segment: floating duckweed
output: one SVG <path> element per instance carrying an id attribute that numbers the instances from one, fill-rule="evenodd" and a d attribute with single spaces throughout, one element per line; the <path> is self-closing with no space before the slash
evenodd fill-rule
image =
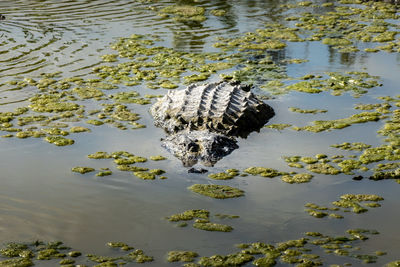
<path id="1" fill-rule="evenodd" d="M 119 165 L 127 165 L 137 163 L 142 163 L 147 161 L 147 159 L 143 157 L 137 156 L 133 156 L 133 155 L 126 158 L 118 158 L 114 160 L 115 163 Z"/>
<path id="2" fill-rule="evenodd" d="M 66 265 L 75 263 L 75 261 L 71 259 L 64 259 L 60 261 L 59 264 L 62 265 Z"/>
<path id="3" fill-rule="evenodd" d="M 243 191 L 239 189 L 228 186 L 222 185 L 199 184 L 195 184 L 187 188 L 194 192 L 207 196 L 219 199 L 221 199 L 239 197 L 244 195 L 244 191 Z"/>
<path id="4" fill-rule="evenodd" d="M 220 173 L 210 174 L 207 176 L 209 177 L 216 180 L 225 180 L 232 179 L 240 174 L 238 170 L 231 169 L 233 170 L 228 170 L 225 172 Z"/>
<path id="5" fill-rule="evenodd" d="M 355 114 L 347 118 L 328 121 L 314 121 L 312 126 L 298 127 L 293 127 L 293 129 L 298 130 L 304 130 L 314 132 L 319 132 L 334 129 L 340 129 L 345 128 L 351 126 L 351 124 L 362 123 L 373 121 L 378 121 L 381 117 L 381 113 L 377 112 L 361 112 L 363 113 Z"/>
<path id="6" fill-rule="evenodd" d="M 128 245 L 122 242 L 108 242 L 107 245 L 113 248 L 118 248 L 127 247 Z"/>
<path id="7" fill-rule="evenodd" d="M 133 103 L 143 105 L 150 104 L 151 102 L 149 99 L 139 98 L 139 93 L 138 93 L 135 91 L 130 91 L 128 92 L 121 92 L 114 95 L 112 95 L 108 96 L 112 99 L 113 99 L 118 103 Z"/>
<path id="8" fill-rule="evenodd" d="M 340 173 L 340 170 L 339 170 L 331 165 L 326 163 L 315 163 L 307 166 L 307 169 L 312 172 L 321 174 L 332 175 L 336 175 Z"/>
<path id="9" fill-rule="evenodd" d="M 304 183 L 308 182 L 312 179 L 313 175 L 305 173 L 300 173 L 302 174 L 296 174 L 292 176 L 290 175 L 285 175 L 280 178 L 284 181 L 284 182 L 292 184 L 295 183 Z"/>
<path id="10" fill-rule="evenodd" d="M 156 175 L 160 175 L 165 173 L 165 171 L 161 169 L 153 169 L 149 170 L 149 173 Z"/>
<path id="11" fill-rule="evenodd" d="M 358 142 L 351 143 L 347 142 L 345 142 L 341 144 L 334 144 L 330 146 L 336 148 L 337 148 L 345 150 L 358 150 L 360 151 L 370 147 L 372 146 L 364 143 Z"/>
<path id="12" fill-rule="evenodd" d="M 105 171 L 101 171 L 96 174 L 96 176 L 99 176 L 100 177 L 112 175 L 112 171 L 108 170 L 103 170 Z"/>
<path id="13" fill-rule="evenodd" d="M 155 156 L 151 156 L 150 157 L 149 156 L 150 160 L 157 161 L 166 160 L 167 158 L 163 156 L 159 155 Z"/>
<path id="14" fill-rule="evenodd" d="M 234 229 L 231 226 L 222 224 L 207 222 L 197 222 L 193 224 L 193 227 L 201 230 L 212 231 L 226 232 L 230 232 Z"/>
<path id="15" fill-rule="evenodd" d="M 48 248 L 50 249 L 44 249 L 39 251 L 37 257 L 38 260 L 49 260 L 55 258 L 61 258 L 65 257 L 65 254 L 60 254 L 59 251 L 53 248 Z"/>
<path id="16" fill-rule="evenodd" d="M 282 130 L 284 129 L 293 126 L 290 124 L 272 124 L 268 125 L 264 126 L 264 127 L 273 129 Z"/>
<path id="17" fill-rule="evenodd" d="M 73 126 L 75 127 L 71 127 L 69 131 L 72 133 L 90 132 L 91 130 L 85 127 L 77 126 Z"/>
<path id="18" fill-rule="evenodd" d="M 314 114 L 321 113 L 325 113 L 328 111 L 324 109 L 302 109 L 294 107 L 290 107 L 289 110 L 293 112 L 302 113 L 309 113 Z"/>
<path id="19" fill-rule="evenodd" d="M 312 164 L 318 162 L 318 159 L 310 157 L 301 157 L 300 160 L 301 161 L 307 164 Z"/>
<path id="20" fill-rule="evenodd" d="M 352 42 L 346 39 L 342 38 L 326 38 L 322 40 L 322 43 L 325 44 L 333 46 L 347 46 L 352 44 Z"/>
<path id="21" fill-rule="evenodd" d="M 47 133 L 51 135 L 58 135 L 65 136 L 69 135 L 69 132 L 61 130 L 62 129 L 56 128 L 44 128 L 46 129 L 42 129 L 42 131 Z"/>
<path id="22" fill-rule="evenodd" d="M 209 257 L 201 257 L 198 263 L 202 266 L 240 266 L 254 259 L 254 256 L 242 253 L 235 253 L 237 254 L 232 254 L 225 256 L 220 255 L 216 255 Z"/>
<path id="23" fill-rule="evenodd" d="M 341 167 L 341 172 L 348 174 L 352 174 L 351 171 L 356 169 L 360 169 L 362 163 L 359 161 L 351 159 L 346 159 L 348 160 L 344 160 L 338 163 L 338 166 Z"/>
<path id="24" fill-rule="evenodd" d="M 223 16 L 227 13 L 226 12 L 225 10 L 220 10 L 214 9 L 216 10 L 211 10 L 210 13 L 215 16 Z"/>
<path id="25" fill-rule="evenodd" d="M 299 163 L 290 162 L 287 164 L 289 167 L 298 168 L 303 168 L 304 166 L 303 165 Z"/>
<path id="26" fill-rule="evenodd" d="M 110 156 L 107 152 L 100 151 L 92 154 L 90 154 L 88 156 L 88 158 L 97 159 L 106 159 L 111 158 L 111 154 Z"/>
<path id="27" fill-rule="evenodd" d="M 100 100 L 103 95 L 104 97 L 104 93 L 100 90 L 92 87 L 77 87 L 72 90 L 72 91 L 78 95 L 81 99 L 88 99 L 92 98 Z"/>
<path id="28" fill-rule="evenodd" d="M 389 146 L 380 146 L 382 147 L 378 147 L 365 149 L 363 153 L 359 158 L 362 163 L 367 164 L 374 162 L 381 161 L 386 159 L 389 158 L 390 155 L 392 155 L 392 148 Z"/>
<path id="29" fill-rule="evenodd" d="M 75 167 L 71 169 L 73 172 L 77 172 L 83 174 L 90 172 L 96 171 L 94 170 L 96 169 L 89 167 Z"/>
<path id="30" fill-rule="evenodd" d="M 31 103 L 29 106 L 33 111 L 40 112 L 58 112 L 73 111 L 79 109 L 80 107 L 78 104 L 69 102 L 62 102 L 60 98 L 61 98 L 61 96 L 53 95 L 38 95 L 29 99 Z"/>
<path id="31" fill-rule="evenodd" d="M 27 267 L 32 266 L 34 265 L 32 261 L 33 260 L 21 258 L 17 258 L 15 259 L 10 259 L 2 261 L 0 261 L 0 266 L 9 267 Z"/>
<path id="32" fill-rule="evenodd" d="M 168 256 L 167 260 L 170 262 L 175 262 L 179 261 L 184 262 L 193 262 L 195 257 L 198 257 L 198 255 L 196 252 L 188 251 L 170 251 L 169 253 L 168 251 Z"/>
<path id="33" fill-rule="evenodd" d="M 209 211 L 202 209 L 198 209 L 196 210 L 189 210 L 185 211 L 182 213 L 172 215 L 168 217 L 169 222 L 170 221 L 174 221 L 175 222 L 183 220 L 185 221 L 189 220 L 193 220 L 195 218 L 208 219 L 209 217 Z"/>
<path id="34" fill-rule="evenodd" d="M 246 169 L 245 168 L 244 172 L 254 175 L 259 175 L 263 177 L 268 177 L 272 178 L 280 175 L 283 174 L 274 169 L 262 167 L 251 167 Z"/>
<path id="35" fill-rule="evenodd" d="M 74 144 L 74 140 L 65 138 L 60 136 L 47 136 L 46 138 L 45 136 L 45 141 L 49 142 L 50 143 L 54 144 L 58 146 L 63 146 L 70 145 Z"/>
<path id="36" fill-rule="evenodd" d="M 134 260 L 138 263 L 141 263 L 150 262 L 154 260 L 153 257 L 145 255 L 143 251 L 141 250 L 136 250 L 128 254 L 128 257 L 133 260 Z"/>
<path id="37" fill-rule="evenodd" d="M 308 212 L 311 216 L 318 218 L 322 218 L 328 215 L 328 213 L 314 210 L 312 209 L 307 209 L 304 211 Z"/>
<path id="38" fill-rule="evenodd" d="M 145 180 L 154 180 L 155 178 L 155 174 L 149 173 L 150 172 L 141 171 L 137 171 L 132 173 L 134 174 L 134 175 L 139 178 Z"/>
<path id="39" fill-rule="evenodd" d="M 175 15 L 174 19 L 178 21 L 196 21 L 201 22 L 207 19 L 204 15 L 205 10 L 203 7 L 199 7 L 187 5 L 171 5 L 160 10 L 160 14 L 171 14 Z"/>
<path id="40" fill-rule="evenodd" d="M 104 123 L 104 122 L 97 120 L 93 120 L 94 119 L 90 120 L 87 120 L 86 123 L 91 124 L 97 126 L 103 125 Z"/>
<path id="41" fill-rule="evenodd" d="M 36 137 L 34 138 L 44 137 L 46 134 L 42 132 L 36 131 L 20 131 L 15 134 L 16 137 L 23 139 L 30 137 Z"/>

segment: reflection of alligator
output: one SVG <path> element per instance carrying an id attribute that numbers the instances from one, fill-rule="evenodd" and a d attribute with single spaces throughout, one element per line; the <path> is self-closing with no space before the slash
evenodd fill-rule
<path id="1" fill-rule="evenodd" d="M 250 88 L 237 83 L 218 82 L 202 85 L 191 85 L 183 90 L 172 90 L 151 107 L 150 111 L 155 120 L 155 125 L 164 129 L 170 135 L 163 141 L 163 145 L 182 161 L 185 166 L 193 166 L 199 159 L 204 165 L 211 166 L 238 147 L 236 143 L 235 137 L 241 137 L 245 138 L 253 131 L 258 131 L 274 114 L 273 109 L 258 99 L 250 92 Z"/>

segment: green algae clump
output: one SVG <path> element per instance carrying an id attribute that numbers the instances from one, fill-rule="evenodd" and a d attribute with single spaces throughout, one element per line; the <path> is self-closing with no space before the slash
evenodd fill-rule
<path id="1" fill-rule="evenodd" d="M 134 175 L 139 178 L 145 180 L 154 180 L 155 178 L 155 174 L 143 171 L 136 171 L 138 172 L 133 172 Z"/>
<path id="2" fill-rule="evenodd" d="M 208 219 L 209 217 L 209 211 L 202 209 L 197 209 L 193 210 L 189 210 L 185 211 L 182 213 L 172 215 L 167 218 L 169 219 L 167 220 L 176 222 L 178 221 L 185 220 L 183 221 L 191 220 L 195 218 Z"/>
<path id="3" fill-rule="evenodd" d="M 196 193 L 197 193 L 214 198 L 221 199 L 231 198 L 243 196 L 245 192 L 239 189 L 228 186 L 222 185 L 199 184 L 195 184 L 191 186 L 188 189 Z"/>
<path id="4" fill-rule="evenodd" d="M 306 167 L 309 171 L 316 173 L 330 175 L 336 175 L 340 173 L 340 170 L 339 170 L 331 165 L 326 163 L 313 163 L 315 164 L 311 164 Z"/>
<path id="5" fill-rule="evenodd" d="M 177 261 L 184 262 L 193 262 L 195 257 L 198 257 L 198 255 L 196 252 L 188 251 L 169 251 L 168 254 L 167 260 L 170 262 L 179 262 Z"/>
<path id="6" fill-rule="evenodd" d="M 244 264 L 253 260 L 254 256 L 248 254 L 242 253 L 238 253 L 234 254 L 230 254 L 226 256 L 220 255 L 216 255 L 209 257 L 201 257 L 198 263 L 202 266 L 240 266 Z"/>
<path id="7" fill-rule="evenodd" d="M 107 152 L 100 151 L 92 154 L 90 154 L 88 156 L 88 158 L 95 159 L 107 159 L 111 158 L 111 154 L 110 156 Z"/>
<path id="8" fill-rule="evenodd" d="M 149 156 L 150 160 L 157 161 L 166 160 L 167 158 L 163 156 L 159 155 L 155 156 L 151 156 L 150 157 Z"/>
<path id="9" fill-rule="evenodd" d="M 94 170 L 96 169 L 89 167 L 75 167 L 71 169 L 73 172 L 77 172 L 83 174 L 90 172 L 96 171 Z"/>
<path id="10" fill-rule="evenodd" d="M 299 173 L 301 174 L 296 174 L 292 176 L 290 175 L 285 175 L 280 178 L 284 181 L 284 182 L 292 184 L 295 183 L 306 183 L 310 181 L 313 177 L 313 175 L 306 173 Z"/>
<path id="11" fill-rule="evenodd" d="M 66 138 L 59 136 L 46 136 L 44 140 L 55 145 L 59 146 L 63 146 L 70 145 L 74 144 L 74 140 Z"/>
<path id="12" fill-rule="evenodd" d="M 216 180 L 227 180 L 232 179 L 237 176 L 239 175 L 239 171 L 235 169 L 229 169 L 224 172 L 212 174 L 209 174 L 208 177 L 209 177 Z"/>
<path id="13" fill-rule="evenodd" d="M 86 132 L 90 132 L 91 130 L 85 127 L 77 126 L 73 126 L 75 127 L 71 127 L 70 130 L 71 133 L 77 133 Z"/>
<path id="14" fill-rule="evenodd" d="M 212 231 L 226 232 L 230 232 L 234 229 L 231 226 L 222 224 L 207 222 L 195 222 L 193 225 L 193 227 L 201 230 Z"/>
<path id="15" fill-rule="evenodd" d="M 267 177 L 272 178 L 281 175 L 282 173 L 276 170 L 271 168 L 259 167 L 251 167 L 244 170 L 244 172 L 245 172 L 252 175 L 259 175 L 263 177 Z"/>

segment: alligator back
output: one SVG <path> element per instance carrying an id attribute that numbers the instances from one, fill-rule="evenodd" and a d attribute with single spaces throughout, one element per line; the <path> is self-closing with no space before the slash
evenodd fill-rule
<path id="1" fill-rule="evenodd" d="M 155 120 L 155 125 L 162 128 L 169 134 L 173 134 L 183 131 L 197 131 L 206 130 L 213 132 L 220 133 L 227 136 L 235 136 L 246 137 L 250 132 L 259 130 L 274 114 L 273 109 L 269 106 L 255 97 L 250 91 L 249 87 L 241 85 L 237 83 L 221 82 L 200 85 L 194 84 L 189 86 L 183 90 L 171 90 L 154 104 L 150 111 Z"/>

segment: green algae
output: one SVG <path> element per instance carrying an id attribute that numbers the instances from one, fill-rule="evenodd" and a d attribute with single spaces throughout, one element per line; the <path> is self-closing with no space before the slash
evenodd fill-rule
<path id="1" fill-rule="evenodd" d="M 11 259 L 0 261 L 0 266 L 3 267 L 27 267 L 32 266 L 34 265 L 32 261 L 33 260 L 28 259 L 24 259 L 19 258 L 15 259 Z"/>
<path id="2" fill-rule="evenodd" d="M 234 169 L 229 169 L 224 172 L 212 174 L 210 174 L 207 176 L 215 180 L 227 180 L 232 179 L 240 174 L 238 170 Z"/>
<path id="3" fill-rule="evenodd" d="M 272 124 L 264 126 L 264 127 L 274 129 L 281 130 L 285 130 L 283 129 L 293 126 L 290 124 L 285 124 L 281 123 L 283 124 Z"/>
<path id="4" fill-rule="evenodd" d="M 110 95 L 109 98 L 113 99 L 116 103 L 132 103 L 136 104 L 145 105 L 149 104 L 152 102 L 148 99 L 138 97 L 141 95 L 135 91 L 130 91 L 128 92 L 120 92 L 114 95 Z"/>
<path id="5" fill-rule="evenodd" d="M 196 193 L 197 193 L 214 198 L 221 199 L 239 197 L 244 195 L 244 191 L 243 191 L 239 189 L 228 186 L 221 185 L 201 184 L 195 184 L 191 186 L 188 189 Z"/>
<path id="6" fill-rule="evenodd" d="M 174 214 L 166 218 L 170 221 L 171 221 L 175 222 L 185 220 L 183 221 L 192 220 L 195 218 L 206 219 L 210 218 L 209 217 L 209 211 L 202 209 L 199 209 L 195 210 L 188 210 L 178 214 Z"/>
<path id="7" fill-rule="evenodd" d="M 296 174 L 292 176 L 293 175 L 284 175 L 281 177 L 282 181 L 286 182 L 287 183 L 293 184 L 294 183 L 306 183 L 310 181 L 313 177 L 313 175 L 306 173 L 299 173 L 301 174 Z"/>
<path id="8" fill-rule="evenodd" d="M 263 177 L 267 177 L 271 178 L 282 175 L 283 173 L 271 168 L 259 167 L 250 167 L 246 169 L 245 168 L 244 172 L 253 175 L 259 175 Z"/>
<path id="9" fill-rule="evenodd" d="M 213 9 L 215 10 L 211 10 L 210 13 L 215 16 L 222 16 L 226 15 L 226 11 L 225 10 L 217 9 Z"/>
<path id="10" fill-rule="evenodd" d="M 382 114 L 378 112 L 363 112 L 358 114 L 355 114 L 347 118 L 340 119 L 334 120 L 325 120 L 313 121 L 313 125 L 309 126 L 299 127 L 293 127 L 294 130 L 299 131 L 303 130 L 312 132 L 316 132 L 328 131 L 334 129 L 342 129 L 350 126 L 353 124 L 364 123 L 373 121 L 377 121 L 381 119 Z"/>
<path id="11" fill-rule="evenodd" d="M 341 219 L 345 217 L 343 215 L 331 212 L 332 211 L 339 212 L 337 211 L 345 212 L 349 212 L 350 207 L 352 212 L 357 214 L 366 212 L 369 210 L 365 207 L 376 208 L 382 206 L 378 202 L 383 200 L 383 198 L 377 195 L 371 194 L 347 194 L 340 196 L 340 200 L 332 202 L 333 207 L 327 207 L 318 205 L 313 203 L 308 203 L 304 205 L 309 209 L 304 210 L 312 216 L 318 218 L 322 218 L 328 216 L 335 219 Z"/>
<path id="12" fill-rule="evenodd" d="M 90 132 L 91 130 L 85 127 L 79 126 L 75 126 L 70 128 L 69 132 L 74 133 Z"/>
<path id="13" fill-rule="evenodd" d="M 161 169 L 153 169 L 149 170 L 149 173 L 156 175 L 161 175 L 165 173 L 165 171 Z"/>
<path id="14" fill-rule="evenodd" d="M 338 148 L 344 150 L 356 150 L 361 151 L 363 150 L 371 147 L 372 146 L 364 143 L 358 142 L 348 143 L 350 142 L 344 142 L 340 144 L 335 144 L 331 145 L 331 147 Z"/>
<path id="15" fill-rule="evenodd" d="M 240 266 L 244 264 L 253 260 L 254 256 L 242 253 L 238 252 L 240 253 L 225 255 L 227 256 L 220 255 L 216 255 L 209 257 L 201 257 L 198 263 L 202 266 Z"/>
<path id="16" fill-rule="evenodd" d="M 188 5 L 172 5 L 164 8 L 160 10 L 160 16 L 162 16 L 162 14 L 170 14 L 175 15 L 173 18 L 178 21 L 184 22 L 185 21 L 192 21 L 201 22 L 207 19 L 204 15 L 205 11 L 204 7 L 200 7 Z"/>
<path id="17" fill-rule="evenodd" d="M 340 173 L 340 170 L 339 170 L 333 166 L 327 163 L 313 163 L 315 164 L 311 164 L 306 167 L 309 171 L 320 174 L 332 175 L 336 175 Z"/>
<path id="18" fill-rule="evenodd" d="M 324 109 L 302 109 L 294 107 L 290 107 L 289 110 L 293 112 L 301 113 L 314 114 L 321 113 L 325 113 L 328 111 Z"/>
<path id="19" fill-rule="evenodd" d="M 143 171 L 137 171 L 132 173 L 134 174 L 134 175 L 139 178 L 145 180 L 154 180 L 156 176 L 156 175 L 152 173 Z"/>
<path id="20" fill-rule="evenodd" d="M 177 261 L 184 262 L 193 262 L 194 260 L 194 258 L 198 257 L 198 253 L 191 251 L 169 251 L 168 254 L 167 260 L 170 262 L 179 262 Z"/>
<path id="21" fill-rule="evenodd" d="M 83 174 L 90 172 L 96 171 L 94 170 L 96 169 L 89 167 L 75 167 L 71 169 L 73 172 L 77 172 Z"/>
<path id="22" fill-rule="evenodd" d="M 103 122 L 98 120 L 90 119 L 92 120 L 87 120 L 86 123 L 97 126 L 103 125 L 105 123 Z"/>
<path id="23" fill-rule="evenodd" d="M 231 226 L 222 224 L 207 222 L 195 222 L 193 225 L 193 227 L 201 230 L 210 231 L 229 232 L 230 232 L 234 229 Z"/>
<path id="24" fill-rule="evenodd" d="M 44 140 L 55 145 L 59 146 L 63 146 L 70 145 L 74 144 L 74 140 L 66 138 L 59 136 L 48 136 L 44 138 Z"/>
<path id="25" fill-rule="evenodd" d="M 112 171 L 108 170 L 103 170 L 105 171 L 101 171 L 96 174 L 96 176 L 101 177 L 112 175 Z"/>
<path id="26" fill-rule="evenodd" d="M 150 156 L 149 158 L 150 160 L 157 161 L 166 160 L 167 158 L 163 156 L 159 155 L 155 156 Z"/>
<path id="27" fill-rule="evenodd" d="M 100 152 L 96 152 L 92 154 L 90 154 L 89 153 L 88 158 L 95 159 L 108 159 L 112 157 L 112 156 L 107 153 L 108 152 L 98 151 Z"/>

